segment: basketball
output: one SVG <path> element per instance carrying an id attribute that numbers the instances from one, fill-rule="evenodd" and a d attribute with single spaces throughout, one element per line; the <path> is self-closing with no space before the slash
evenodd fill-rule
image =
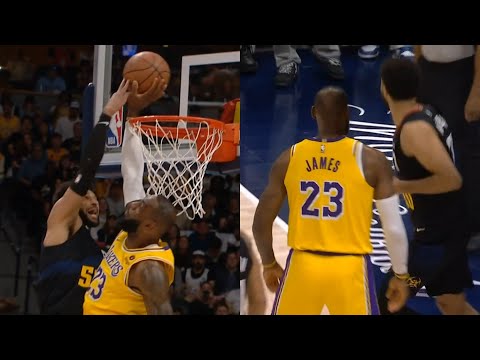
<path id="1" fill-rule="evenodd" d="M 138 53 L 130 58 L 126 63 L 123 70 L 123 77 L 128 80 L 134 81 L 135 79 L 138 83 L 138 93 L 141 94 L 146 92 L 152 85 L 156 77 L 160 77 L 164 79 L 168 85 L 170 78 L 170 67 L 163 57 L 153 52 L 146 51 Z"/>

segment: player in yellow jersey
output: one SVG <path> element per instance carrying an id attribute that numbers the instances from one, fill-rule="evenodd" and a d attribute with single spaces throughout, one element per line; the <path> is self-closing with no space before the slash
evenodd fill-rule
<path id="1" fill-rule="evenodd" d="M 144 168 L 142 146 L 131 133 L 127 122 L 122 150 L 122 175 L 124 179 L 125 218 L 122 224 L 122 229 L 97 269 L 89 289 L 85 295 L 83 309 L 85 315 L 104 314 L 172 314 L 169 293 L 169 289 L 174 277 L 174 260 L 172 251 L 161 239 L 175 221 L 176 211 L 172 204 L 162 196 L 145 196 L 142 180 Z M 137 116 L 140 110 L 159 97 L 144 97 L 137 95 L 138 84 L 134 81 L 131 95 L 128 100 L 129 116 Z M 158 95 L 163 94 L 163 89 L 159 88 Z"/>
<path id="2" fill-rule="evenodd" d="M 402 308 L 408 298 L 408 287 L 405 280 L 408 276 L 407 267 L 408 244 L 405 229 L 398 210 L 399 202 L 393 188 L 391 165 L 382 153 L 346 136 L 349 128 L 348 101 L 343 89 L 332 87 L 321 89 L 316 95 L 312 115 L 318 126 L 318 136 L 306 139 L 285 150 L 273 164 L 268 184 L 259 201 L 255 214 L 253 228 L 255 240 L 262 259 L 264 279 L 269 289 L 277 292 L 272 314 L 378 314 L 373 275 L 370 262 L 367 256 L 372 250 L 370 235 L 373 198 L 379 212 L 395 275 L 390 282 L 387 294 L 389 310 L 395 312 Z M 285 270 L 276 262 L 272 245 L 272 226 L 286 196 L 288 198 L 289 210 L 288 244 L 291 248 Z"/>

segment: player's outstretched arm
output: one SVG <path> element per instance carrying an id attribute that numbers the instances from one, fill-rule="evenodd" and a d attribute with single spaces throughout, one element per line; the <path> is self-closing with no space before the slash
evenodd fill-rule
<path id="1" fill-rule="evenodd" d="M 290 157 L 290 148 L 281 154 L 274 163 L 271 170 L 267 186 L 260 198 L 255 212 L 252 231 L 264 268 L 264 276 L 266 284 L 270 291 L 276 291 L 279 282 L 283 272 L 281 268 L 276 262 L 273 250 L 273 238 L 272 231 L 273 223 L 280 210 L 287 193 L 284 183 L 285 175 L 288 168 Z"/>
<path id="2" fill-rule="evenodd" d="M 164 268 L 164 264 L 159 261 L 153 260 L 144 260 L 134 265 L 130 271 L 128 282 L 128 286 L 142 294 L 148 315 L 172 315 L 173 313 L 170 301 L 169 284 L 168 277 Z"/>
<path id="3" fill-rule="evenodd" d="M 390 312 L 397 312 L 403 307 L 408 299 L 409 293 L 408 286 L 406 281 L 409 277 L 407 263 L 408 265 L 408 240 L 405 228 L 399 212 L 399 203 L 398 196 L 395 192 L 393 186 L 393 177 L 391 165 L 384 155 L 380 152 L 364 145 L 363 148 L 362 159 L 365 177 L 367 181 L 374 189 L 374 197 L 384 233 L 388 251 L 391 259 L 393 270 L 396 276 L 391 279 L 386 295 L 389 300 L 388 308 Z"/>
<path id="4" fill-rule="evenodd" d="M 93 129 L 86 148 L 81 160 L 79 173 L 77 177 L 61 199 L 55 203 L 49 216 L 47 223 L 47 233 L 43 244 L 55 245 L 60 240 L 67 238 L 69 229 L 77 217 L 79 211 L 84 197 L 88 191 L 94 179 L 95 173 L 103 156 L 107 131 L 111 117 L 126 103 L 129 94 L 128 89 L 129 85 L 129 81 L 123 80 L 117 91 L 111 97 L 105 106 L 97 124 Z"/>
<path id="5" fill-rule="evenodd" d="M 142 199 L 146 196 L 143 186 L 143 181 L 144 163 L 141 139 L 133 134 L 130 124 L 127 121 L 122 148 L 122 158 L 121 169 L 123 180 L 124 205 L 136 200 Z M 137 81 L 133 81 L 131 93 L 127 102 L 128 106 L 128 117 L 134 117 L 139 115 L 140 111 L 162 96 L 166 87 L 166 82 L 162 79 L 156 78 L 149 90 L 142 94 L 138 94 L 138 85 Z"/>
<path id="6" fill-rule="evenodd" d="M 408 156 L 414 156 L 420 163 L 423 167 L 433 174 L 427 178 L 416 180 L 403 180 L 395 179 L 394 184 L 395 190 L 399 193 L 424 194 L 435 194 L 444 193 L 460 189 L 462 185 L 462 178 L 432 125 L 422 121 L 413 121 L 404 125 L 401 135 L 401 143 L 404 153 Z"/>

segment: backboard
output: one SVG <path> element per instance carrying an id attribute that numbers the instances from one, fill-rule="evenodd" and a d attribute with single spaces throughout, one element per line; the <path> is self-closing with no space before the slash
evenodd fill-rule
<path id="1" fill-rule="evenodd" d="M 235 50 L 239 45 L 230 46 L 236 51 L 226 51 L 207 53 L 195 53 L 195 47 L 200 52 L 204 51 L 205 46 L 176 46 L 175 51 L 166 47 L 158 49 L 153 46 L 148 47 L 139 46 L 137 51 L 155 51 L 164 57 L 172 68 L 172 76 L 167 92 L 167 96 L 151 106 L 148 114 L 161 115 L 184 115 L 208 117 L 219 119 L 225 103 L 239 97 L 240 77 L 239 72 L 240 52 Z M 111 92 L 115 90 L 121 80 L 123 65 L 128 58 L 123 52 L 123 46 L 102 45 L 95 45 L 94 81 L 93 92 L 90 96 L 93 102 L 93 116 L 92 127 L 96 124 L 103 107 L 109 97 Z M 126 112 L 117 115 L 111 125 L 106 145 L 105 154 L 102 160 L 100 170 L 96 175 L 100 177 L 115 177 L 120 175 L 122 131 L 122 124 L 126 116 Z M 236 162 L 221 164 L 211 163 L 206 172 L 239 172 L 239 161 L 238 156 Z M 218 46 L 220 50 L 224 50 L 226 46 Z"/>

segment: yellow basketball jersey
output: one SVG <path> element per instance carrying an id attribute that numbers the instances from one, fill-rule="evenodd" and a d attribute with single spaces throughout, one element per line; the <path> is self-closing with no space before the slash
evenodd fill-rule
<path id="1" fill-rule="evenodd" d="M 326 140 L 306 139 L 292 146 L 289 166 L 284 181 L 288 196 L 289 216 L 288 244 L 292 249 L 352 254 L 366 254 L 372 252 L 372 246 L 370 242 L 370 230 L 372 215 L 373 189 L 365 180 L 361 164 L 361 154 L 362 144 L 353 139 L 345 137 L 335 140 Z"/>
<path id="2" fill-rule="evenodd" d="M 147 314 L 142 295 L 131 289 L 128 285 L 129 272 L 132 266 L 137 263 L 144 260 L 156 260 L 162 262 L 167 270 L 170 286 L 173 282 L 174 276 L 174 259 L 173 254 L 167 243 L 161 242 L 139 249 L 127 249 L 125 243 L 128 233 L 121 231 L 115 240 L 96 271 L 89 289 L 86 293 L 83 307 L 84 315 L 100 315 L 104 314 L 131 315 L 145 315 Z"/>

